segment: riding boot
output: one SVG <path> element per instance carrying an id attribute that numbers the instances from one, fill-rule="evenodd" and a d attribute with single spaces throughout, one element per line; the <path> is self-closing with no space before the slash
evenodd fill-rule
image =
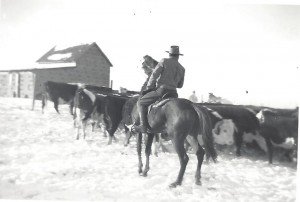
<path id="1" fill-rule="evenodd" d="M 139 110 L 140 121 L 140 125 L 139 126 L 135 126 L 134 128 L 135 132 L 140 133 L 138 132 L 142 133 L 146 133 L 147 131 L 147 124 L 148 126 L 147 117 L 147 107 L 143 106 L 141 106 Z"/>

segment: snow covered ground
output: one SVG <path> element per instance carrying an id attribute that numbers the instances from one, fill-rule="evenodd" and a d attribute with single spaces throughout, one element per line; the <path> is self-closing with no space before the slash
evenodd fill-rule
<path id="1" fill-rule="evenodd" d="M 85 201 L 121 200 L 130 201 L 244 201 L 296 201 L 296 164 L 276 161 L 273 165 L 268 165 L 267 158 L 264 154 L 259 158 L 248 156 L 237 158 L 233 155 L 228 153 L 219 153 L 218 163 L 204 164 L 202 168 L 202 186 L 194 185 L 194 174 L 196 167 L 196 156 L 191 153 L 182 186 L 171 190 L 168 185 L 176 179 L 179 167 L 179 162 L 176 153 L 159 153 L 159 157 L 151 156 L 150 170 L 146 178 L 138 175 L 137 168 L 136 143 L 133 139 L 128 147 L 123 146 L 124 135 L 121 130 L 116 135 L 119 141 L 107 146 L 108 139 L 104 137 L 101 131 L 92 134 L 90 127 L 86 139 L 75 140 L 75 132 L 67 106 L 60 106 L 61 116 L 55 112 L 51 102 L 49 102 L 45 114 L 41 114 L 40 103 L 36 103 L 36 111 L 31 111 L 31 99 L 0 98 L 0 199 L 52 200 Z"/>

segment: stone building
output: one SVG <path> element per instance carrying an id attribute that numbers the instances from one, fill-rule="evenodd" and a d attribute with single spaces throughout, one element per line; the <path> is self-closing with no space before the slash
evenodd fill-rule
<path id="1" fill-rule="evenodd" d="M 91 43 L 65 47 L 56 46 L 51 49 L 40 58 L 36 62 L 32 67 L 6 70 L 1 70 L 1 75 L 7 75 L 5 76 L 0 76 L 0 83 L 7 83 L 0 89 L 0 96 L 12 96 L 15 94 L 19 97 L 33 97 L 34 99 L 39 98 L 43 90 L 43 83 L 46 81 L 52 81 L 70 83 L 84 83 L 99 86 L 110 87 L 110 68 L 112 65 L 107 57 L 95 42 Z M 5 95 L 1 93 L 6 91 Z"/>

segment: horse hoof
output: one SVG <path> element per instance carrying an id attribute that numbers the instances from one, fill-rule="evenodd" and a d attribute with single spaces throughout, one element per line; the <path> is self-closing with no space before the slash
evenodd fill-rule
<path id="1" fill-rule="evenodd" d="M 144 177 L 147 177 L 147 173 L 145 172 L 144 171 L 142 176 Z"/>
<path id="2" fill-rule="evenodd" d="M 199 186 L 202 186 L 202 184 L 200 180 L 196 180 L 195 184 Z"/>
<path id="3" fill-rule="evenodd" d="M 169 186 L 169 188 L 175 188 L 180 185 L 181 185 L 181 183 L 175 182 L 173 184 L 172 182 Z"/>

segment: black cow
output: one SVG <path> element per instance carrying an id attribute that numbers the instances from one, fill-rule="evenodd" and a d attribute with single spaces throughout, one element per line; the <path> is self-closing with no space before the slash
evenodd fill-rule
<path id="1" fill-rule="evenodd" d="M 222 139 L 224 140 L 223 144 L 229 144 L 234 142 L 236 147 L 236 155 L 239 156 L 241 155 L 241 148 L 243 141 L 243 136 L 246 132 L 246 134 L 250 134 L 256 137 L 260 136 L 257 132 L 259 128 L 259 122 L 257 118 L 255 113 L 251 110 L 245 107 L 241 106 L 226 104 L 217 104 L 201 103 L 196 104 L 199 106 L 205 107 L 211 111 L 212 113 L 217 114 L 216 117 L 224 119 L 230 119 L 234 125 L 233 128 L 233 137 L 229 134 L 225 135 L 226 139 L 219 137 L 218 124 L 223 122 L 218 122 L 218 118 L 213 122 L 215 123 L 217 122 L 216 130 L 214 132 L 214 138 L 216 143 L 222 144 Z"/>
<path id="2" fill-rule="evenodd" d="M 113 138 L 115 138 L 114 134 L 118 127 L 121 121 L 122 117 L 122 110 L 125 103 L 130 97 L 125 94 L 127 93 L 117 93 L 116 91 L 106 92 L 101 91 L 97 90 L 91 90 L 84 88 L 77 91 L 76 97 L 76 108 L 80 108 L 80 113 L 78 116 L 76 112 L 76 120 L 78 127 L 77 140 L 79 137 L 79 129 L 83 128 L 82 129 L 85 137 L 85 129 L 87 120 L 91 119 L 95 122 L 99 122 L 102 115 L 105 128 L 109 135 L 109 140 L 108 144 L 111 144 Z"/>
<path id="3" fill-rule="evenodd" d="M 94 86 L 93 85 L 77 84 L 73 84 L 58 82 L 50 81 L 46 81 L 44 84 L 44 91 L 42 94 L 42 112 L 44 112 L 44 108 L 48 99 L 49 99 L 54 103 L 54 107 L 57 112 L 58 113 L 59 113 L 58 106 L 60 103 L 66 103 L 70 104 L 70 113 L 73 114 L 74 100 L 75 95 L 78 88 L 78 86 L 83 85 L 85 86 L 85 88 L 90 90 L 93 92 L 102 92 L 109 93 L 113 91 L 111 88 Z"/>
<path id="4" fill-rule="evenodd" d="M 236 105 L 201 104 L 214 111 L 218 113 L 224 120 L 217 122 L 214 132 L 214 138 L 216 143 L 223 144 L 230 144 L 232 138 L 231 134 L 233 134 L 236 146 L 236 153 L 239 157 L 242 143 L 251 143 L 255 142 L 261 149 L 268 153 L 269 163 L 272 163 L 273 153 L 273 147 L 280 147 L 287 150 L 286 155 L 290 159 L 290 155 L 294 150 L 295 146 L 293 142 L 297 142 L 298 120 L 298 116 L 296 110 L 290 110 L 269 108 L 248 106 Z M 254 114 L 260 111 L 257 115 Z"/>
<path id="5" fill-rule="evenodd" d="M 120 123 L 122 119 L 123 106 L 124 106 L 127 100 L 129 100 L 130 97 L 125 95 L 115 94 L 108 94 L 104 99 L 104 121 L 106 128 L 106 129 L 109 134 L 109 140 L 108 144 L 111 144 L 115 132 L 119 126 Z"/>
<path id="6" fill-rule="evenodd" d="M 269 160 L 269 163 L 272 163 L 273 157 L 273 147 L 277 147 L 285 149 L 285 155 L 289 161 L 293 161 L 291 155 L 297 149 L 298 135 L 298 110 L 281 110 L 283 109 L 276 110 L 262 109 L 257 115 L 260 121 L 260 128 L 259 133 L 265 138 L 266 142 L 267 151 Z"/>
<path id="7" fill-rule="evenodd" d="M 74 103 L 74 98 L 76 91 L 78 87 L 77 85 L 73 84 L 62 83 L 60 82 L 46 81 L 44 84 L 44 91 L 42 94 L 42 113 L 44 113 L 44 108 L 46 104 L 48 99 L 49 99 L 54 103 L 54 107 L 57 112 L 58 114 L 59 112 L 58 107 L 59 103 L 66 103 L 70 104 L 70 113 L 72 114 Z"/>

